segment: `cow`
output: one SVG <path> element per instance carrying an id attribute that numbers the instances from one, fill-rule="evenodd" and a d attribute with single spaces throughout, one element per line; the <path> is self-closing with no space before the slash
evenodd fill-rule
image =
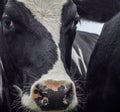
<path id="1" fill-rule="evenodd" d="M 52 111 L 59 112 L 69 111 L 76 112 L 74 111 L 81 112 L 83 111 L 85 100 L 83 87 L 84 89 L 85 80 L 87 69 L 89 59 L 98 37 L 97 35 L 84 32 L 76 32 L 76 28 L 77 10 L 76 6 L 72 0 L 8 0 L 3 8 L 3 13 L 1 17 L 0 32 L 0 51 L 2 71 L 2 91 L 2 97 L 3 101 L 0 107 L 3 112 L 33 112 Z"/>
<path id="2" fill-rule="evenodd" d="M 104 26 L 101 34 L 96 45 L 91 57 L 90 62 L 88 66 L 88 71 L 86 81 L 86 88 L 87 100 L 85 112 L 119 112 L 120 110 L 120 13 L 117 14 L 117 15 L 107 22 Z"/>

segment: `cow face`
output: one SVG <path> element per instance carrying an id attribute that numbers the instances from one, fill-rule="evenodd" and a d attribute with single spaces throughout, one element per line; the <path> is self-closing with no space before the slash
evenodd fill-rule
<path id="1" fill-rule="evenodd" d="M 8 80 L 10 86 L 14 86 L 19 92 L 20 103 L 23 107 L 31 110 L 36 112 L 45 111 L 59 111 L 70 110 L 74 108 L 77 104 L 76 92 L 74 83 L 69 76 L 69 72 L 67 70 L 67 64 L 65 60 L 65 55 L 67 50 L 66 46 L 62 47 L 62 41 L 64 45 L 64 38 L 60 42 L 60 37 L 63 36 L 68 38 L 69 31 L 73 25 L 72 23 L 74 19 L 76 12 L 76 8 L 71 0 L 13 0 L 9 0 L 6 5 L 2 18 L 1 23 L 1 45 L 2 51 L 1 56 L 6 76 Z M 71 45 L 66 39 L 67 45 Z M 15 97 L 12 97 L 12 103 L 15 99 Z M 72 43 L 74 36 L 73 34 L 72 40 L 71 43 Z M 69 14 L 65 14 L 65 12 L 69 12 Z M 61 48 L 58 46 L 61 45 Z"/>

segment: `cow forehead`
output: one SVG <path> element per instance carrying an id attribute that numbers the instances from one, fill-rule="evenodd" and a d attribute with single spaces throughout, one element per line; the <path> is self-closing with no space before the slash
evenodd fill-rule
<path id="1" fill-rule="evenodd" d="M 68 0 L 18 0 L 16 1 L 22 2 L 25 6 L 25 7 L 29 9 L 34 16 L 34 18 L 44 26 L 45 26 L 47 30 L 51 33 L 53 38 L 56 43 L 59 43 L 60 35 L 61 18 L 61 14 L 62 10 L 64 4 L 67 3 Z"/>

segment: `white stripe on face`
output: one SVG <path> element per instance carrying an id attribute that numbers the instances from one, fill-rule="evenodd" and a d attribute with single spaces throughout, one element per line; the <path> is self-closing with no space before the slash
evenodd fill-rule
<path id="1" fill-rule="evenodd" d="M 73 60 L 76 64 L 80 73 L 82 74 L 82 72 L 81 68 L 79 64 L 79 61 L 80 57 L 79 56 L 73 47 L 72 48 L 72 58 Z"/>
<path id="2" fill-rule="evenodd" d="M 87 67 L 85 63 L 82 51 L 79 47 L 78 45 L 78 47 L 80 58 L 81 62 L 82 61 L 85 72 L 87 73 Z"/>
<path id="3" fill-rule="evenodd" d="M 34 16 L 36 20 L 42 24 L 48 31 L 49 32 L 52 34 L 53 39 L 56 43 L 57 44 L 59 43 L 60 37 L 60 33 L 61 19 L 61 15 L 62 9 L 64 4 L 67 3 L 68 0 L 16 0 L 23 3 L 31 12 Z"/>
<path id="4" fill-rule="evenodd" d="M 0 65 L 1 65 L 3 72 L 4 70 L 3 64 L 1 58 L 0 59 Z"/>
<path id="5" fill-rule="evenodd" d="M 72 50 L 72 58 L 76 64 L 80 73 L 83 74 L 83 72 L 80 66 L 79 61 L 81 60 L 82 63 L 85 71 L 85 73 L 87 73 L 87 69 L 84 59 L 82 51 L 79 47 L 78 45 L 79 54 L 78 55 L 76 51 L 73 47 Z"/>

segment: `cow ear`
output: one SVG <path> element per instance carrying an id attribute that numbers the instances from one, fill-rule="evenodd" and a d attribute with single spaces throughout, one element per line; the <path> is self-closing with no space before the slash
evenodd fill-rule
<path id="1" fill-rule="evenodd" d="M 69 69 L 70 69 L 71 61 L 71 55 L 72 45 L 75 38 L 76 30 L 76 22 L 77 24 L 76 19 L 75 21 L 77 11 L 76 6 L 73 2 L 74 1 L 71 1 L 66 4 L 64 6 L 62 10 L 62 14 L 61 23 L 62 23 L 61 30 L 60 35 L 61 33 L 60 42 L 60 47 L 62 55 L 60 56 L 62 56 L 62 60 L 64 61 L 65 66 Z"/>
<path id="2" fill-rule="evenodd" d="M 6 4 L 8 0 L 0 0 L 0 20 L 1 18 L 4 10 L 5 4 Z"/>
<path id="3" fill-rule="evenodd" d="M 90 20 L 98 22 L 105 22 L 112 18 L 114 15 L 120 11 L 120 1 L 118 0 L 74 0 L 72 1 L 76 4 L 78 13 L 79 14 L 81 18 L 88 20 Z"/>
<path id="4" fill-rule="evenodd" d="M 64 6 L 62 10 L 62 16 L 61 20 L 62 22 L 62 26 L 65 27 L 69 25 L 73 22 L 76 15 L 77 11 L 76 5 L 71 1 L 66 4 Z"/>
<path id="5" fill-rule="evenodd" d="M 66 68 L 70 69 L 71 63 L 71 54 L 73 42 L 75 38 L 76 33 L 76 29 L 77 28 L 73 27 L 68 30 L 67 26 L 66 28 L 61 28 L 61 34 L 60 43 L 60 47 L 62 55 L 61 54 L 62 58 L 62 59 Z"/>

